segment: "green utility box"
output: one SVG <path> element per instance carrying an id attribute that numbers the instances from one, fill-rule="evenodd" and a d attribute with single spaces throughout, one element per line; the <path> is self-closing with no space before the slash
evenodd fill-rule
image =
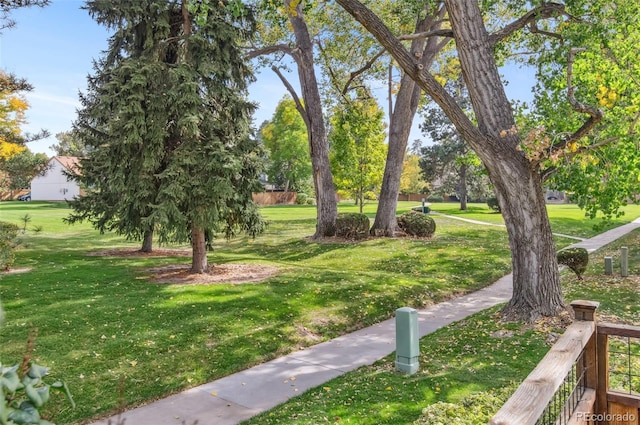
<path id="1" fill-rule="evenodd" d="M 396 309 L 396 317 L 395 321 L 396 327 L 396 359 L 395 364 L 398 371 L 409 374 L 413 374 L 417 372 L 419 367 L 419 340 L 418 317 L 417 310 L 407 307 Z"/>

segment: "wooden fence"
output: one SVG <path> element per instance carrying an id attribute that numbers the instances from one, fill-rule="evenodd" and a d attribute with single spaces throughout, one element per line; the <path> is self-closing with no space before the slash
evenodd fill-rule
<path id="1" fill-rule="evenodd" d="M 591 301 L 575 301 L 571 304 L 574 309 L 576 320 L 565 332 L 505 404 L 490 421 L 490 425 L 578 425 L 582 424 L 613 425 L 639 425 L 640 405 L 640 327 L 605 323 L 597 325 L 595 312 L 599 304 Z M 623 354 L 623 361 L 618 360 L 611 354 Z M 612 389 L 612 376 L 616 383 Z M 610 367 L 613 358 L 615 367 Z M 612 345 L 612 337 L 617 342 Z"/>
<path id="2" fill-rule="evenodd" d="M 252 194 L 253 201 L 260 205 L 265 205 L 288 204 L 296 204 L 297 194 L 296 192 L 263 192 L 261 193 L 256 193 Z"/>

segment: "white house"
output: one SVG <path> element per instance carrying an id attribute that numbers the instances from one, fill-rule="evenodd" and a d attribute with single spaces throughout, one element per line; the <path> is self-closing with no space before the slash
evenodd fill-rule
<path id="1" fill-rule="evenodd" d="M 75 197 L 79 196 L 80 190 L 78 183 L 68 178 L 64 172 L 72 172 L 78 168 L 78 157 L 60 156 L 55 156 L 50 159 L 45 174 L 36 176 L 31 182 L 31 199 L 34 201 L 56 201 L 71 200 Z"/>

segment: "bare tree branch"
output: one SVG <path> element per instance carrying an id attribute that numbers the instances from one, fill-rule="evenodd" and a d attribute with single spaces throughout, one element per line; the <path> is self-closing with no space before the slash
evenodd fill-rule
<path id="1" fill-rule="evenodd" d="M 550 150 L 551 154 L 565 148 L 568 144 L 573 143 L 585 136 L 602 120 L 604 115 L 602 111 L 595 107 L 579 102 L 575 96 L 575 88 L 572 81 L 573 73 L 573 64 L 577 53 L 585 50 L 582 48 L 572 48 L 569 53 L 569 57 L 567 63 L 567 92 L 569 103 L 574 111 L 589 115 L 589 117 L 578 130 L 566 138 L 553 144 Z"/>
<path id="2" fill-rule="evenodd" d="M 529 25 L 529 29 L 531 33 L 536 34 L 540 34 L 551 38 L 555 38 L 561 40 L 562 42 L 563 38 L 562 35 L 558 34 L 558 33 L 542 30 L 538 28 L 537 23 L 538 22 L 533 22 Z"/>
<path id="3" fill-rule="evenodd" d="M 373 65 L 387 50 L 383 48 L 361 68 L 355 71 L 351 72 L 350 76 L 342 91 L 342 94 L 345 95 L 350 88 L 351 83 L 360 75 L 370 69 Z"/>
<path id="4" fill-rule="evenodd" d="M 291 84 L 282 73 L 276 66 L 272 66 L 271 68 L 273 71 L 280 79 L 285 86 L 287 90 L 291 95 L 296 105 L 296 109 L 298 110 L 302 117 L 308 129 L 310 125 L 310 121 L 305 108 L 301 100 L 296 92 L 294 88 Z"/>
<path id="5" fill-rule="evenodd" d="M 453 38 L 453 31 L 450 29 L 441 29 L 405 35 L 398 36 L 398 40 L 404 41 L 409 40 L 409 41 L 422 38 L 438 37 Z"/>
<path id="6" fill-rule="evenodd" d="M 490 35 L 490 42 L 494 44 L 508 37 L 514 33 L 542 19 L 547 19 L 558 15 L 562 15 L 572 17 L 565 11 L 565 5 L 551 2 L 547 3 L 545 2 L 540 6 L 533 9 L 528 12 L 523 16 Z"/>
<path id="7" fill-rule="evenodd" d="M 293 54 L 294 49 L 290 46 L 286 44 L 281 44 L 277 45 L 268 46 L 248 51 L 247 56 L 250 60 L 258 57 L 275 53 L 282 53 L 290 55 L 294 55 Z"/>

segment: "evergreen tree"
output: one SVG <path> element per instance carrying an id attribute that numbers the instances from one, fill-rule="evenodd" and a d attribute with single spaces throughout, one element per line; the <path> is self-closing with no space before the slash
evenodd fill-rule
<path id="1" fill-rule="evenodd" d="M 74 177 L 87 188 L 87 194 L 72 203 L 74 210 L 68 221 L 89 220 L 100 230 L 114 230 L 131 238 L 144 239 L 150 250 L 151 234 L 157 233 L 161 242 L 190 240 L 193 248 L 192 273 L 207 272 L 206 236 L 219 231 L 230 237 L 239 229 L 254 233 L 261 231 L 263 223 L 251 198 L 252 192 L 260 189 L 258 178 L 262 165 L 262 154 L 257 143 L 250 136 L 251 115 L 255 107 L 247 99 L 247 86 L 253 77 L 238 46 L 249 38 L 254 28 L 251 13 L 235 14 L 222 2 L 210 10 L 205 19 L 195 21 L 185 2 L 167 0 L 111 1 L 87 1 L 87 8 L 94 19 L 114 30 L 107 52 L 95 65 L 95 73 L 89 79 L 89 90 L 81 97 L 82 107 L 75 129 L 87 147 L 87 156 L 81 159 L 81 173 Z"/>

